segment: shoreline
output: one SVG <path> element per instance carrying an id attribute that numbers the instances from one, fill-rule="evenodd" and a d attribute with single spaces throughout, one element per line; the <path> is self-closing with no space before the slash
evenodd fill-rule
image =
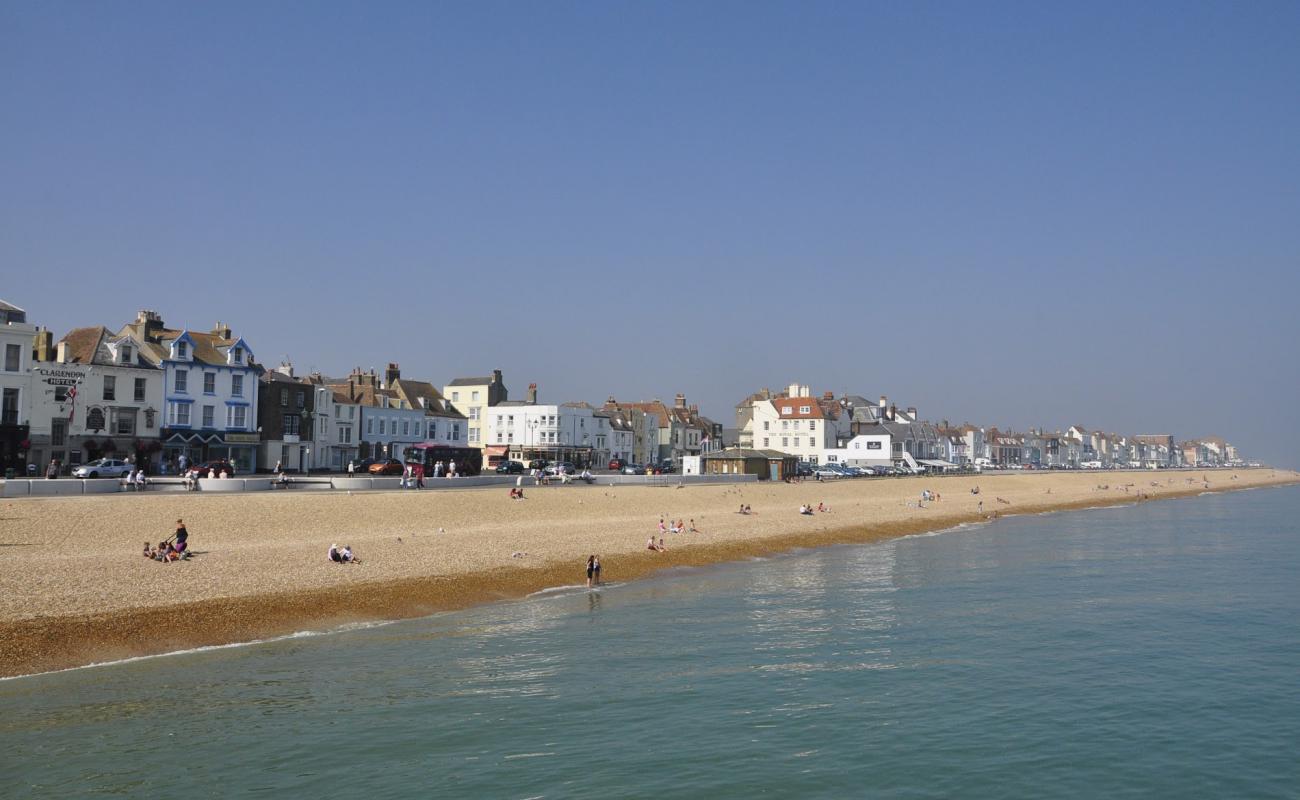
<path id="1" fill-rule="evenodd" d="M 538 563 L 508 562 L 487 567 L 437 563 L 437 574 L 360 578 L 359 566 L 324 568 L 333 585 L 291 585 L 280 591 L 233 592 L 182 602 L 149 602 L 94 612 L 0 617 L 0 677 L 10 678 L 180 651 L 274 639 L 305 631 L 331 631 L 350 624 L 398 621 L 497 602 L 520 599 L 540 590 L 582 582 L 577 558 L 549 558 Z M 1003 478 L 974 476 L 905 479 L 874 488 L 869 484 L 815 485 L 818 492 L 857 499 L 860 513 L 810 531 L 793 530 L 802 523 L 762 508 L 770 532 L 670 540 L 667 553 L 647 552 L 640 534 L 621 529 L 607 535 L 620 537 L 616 548 L 597 537 L 591 548 L 603 556 L 606 581 L 627 582 L 673 568 L 703 566 L 831 545 L 870 543 L 1020 515 L 1131 505 L 1147 501 L 1299 483 L 1297 473 L 1271 471 L 1270 477 L 1217 486 L 1165 486 L 1146 499 L 1127 493 L 1083 496 L 1077 487 L 1052 496 L 1051 491 L 1068 482 L 1051 475 L 1010 478 L 1036 492 L 1007 506 L 992 504 L 999 515 L 972 513 L 968 496 L 918 509 L 902 503 L 867 506 L 866 500 L 904 498 L 924 485 L 955 493 L 971 482 L 989 484 L 1004 494 Z M 791 498 L 814 492 L 808 484 L 764 486 L 759 494 Z M 561 509 L 569 512 L 594 492 L 556 495 Z M 689 499 L 716 505 L 720 493 L 730 508 L 732 488 Z M 666 489 L 637 489 L 657 505 L 663 505 Z M 191 564 L 157 565 L 133 565 L 173 571 L 172 578 Z M 496 530 L 508 520 L 495 520 L 491 536 L 508 537 L 509 530 Z M 1098 476 L 1064 476 L 1085 482 Z M 749 518 L 737 516 L 730 528 Z M 680 502 L 685 496 L 677 492 L 671 499 Z M 610 516 L 612 526 L 623 520 Z M 1046 484 L 1048 494 L 1036 493 Z"/>

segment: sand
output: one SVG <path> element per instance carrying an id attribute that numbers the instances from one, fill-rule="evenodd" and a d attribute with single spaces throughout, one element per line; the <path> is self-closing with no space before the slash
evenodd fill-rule
<path id="1" fill-rule="evenodd" d="M 1300 481 L 1297 472 L 1257 470 L 1044 473 L 690 487 L 573 486 L 528 487 L 526 501 L 509 500 L 506 488 L 362 493 L 156 494 L 4 500 L 0 516 L 0 677 L 206 645 L 246 641 L 354 621 L 405 618 L 523 595 L 541 588 L 584 583 L 587 554 L 600 554 L 606 580 L 627 580 L 666 567 L 714 563 L 797 547 L 871 540 L 946 527 L 986 517 L 1121 503 Z M 169 537 L 178 518 L 186 520 L 194 559 L 165 565 L 142 558 L 142 545 Z M 644 547 L 662 519 L 694 520 L 698 532 L 666 535 L 667 553 L 650 553 Z M 351 545 L 362 563 L 340 566 L 325 559 L 332 543 Z M 830 512 L 801 517 L 796 509 L 802 502 L 828 504 Z M 920 493 L 927 487 L 941 497 L 920 507 Z M 736 513 L 742 503 L 753 506 L 751 517 Z"/>

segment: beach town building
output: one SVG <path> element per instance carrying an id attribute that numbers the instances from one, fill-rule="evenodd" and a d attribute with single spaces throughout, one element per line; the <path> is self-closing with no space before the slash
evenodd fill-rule
<path id="1" fill-rule="evenodd" d="M 856 435 L 838 447 L 825 450 L 821 457 L 821 463 L 863 467 L 885 467 L 894 465 L 892 442 L 892 436 L 884 426 L 880 426 L 876 432 Z"/>
<path id="2" fill-rule="evenodd" d="M 141 340 L 132 334 L 116 335 L 102 326 L 75 328 L 52 346 L 52 332 L 43 329 L 35 335 L 32 370 L 32 460 L 37 466 L 55 457 L 68 468 L 106 456 L 131 461 L 154 473 L 159 472 L 161 409 L 163 405 L 164 371 L 145 358 Z"/>
<path id="3" fill-rule="evenodd" d="M 957 465 L 947 459 L 947 444 L 934 424 L 923 421 L 903 422 L 892 420 L 878 422 L 862 423 L 852 422 L 852 431 L 854 439 L 864 435 L 878 437 L 889 435 L 891 461 L 915 471 L 928 468 L 941 469 L 950 469 Z M 915 420 L 913 415 L 908 417 Z"/>
<path id="4" fill-rule="evenodd" d="M 536 402 L 536 385 L 531 383 L 528 394 L 529 401 L 505 401 L 487 409 L 488 452 L 498 449 L 504 449 L 504 458 L 530 466 L 535 462 L 569 462 L 579 467 L 604 466 L 609 457 L 610 429 L 608 411 L 598 414 L 592 405 L 582 402 L 544 404 Z"/>
<path id="5" fill-rule="evenodd" d="M 183 454 L 190 465 L 216 459 L 228 459 L 239 473 L 255 472 L 260 438 L 256 430 L 260 366 L 247 342 L 234 334 L 230 327 L 219 322 L 208 332 L 167 328 L 158 312 L 145 310 L 116 333 L 117 338 L 134 340 L 145 363 L 163 370 L 162 403 L 159 414 L 161 453 L 160 471 L 174 473 Z"/>
<path id="6" fill-rule="evenodd" d="M 600 409 L 600 413 L 608 415 L 612 432 L 618 432 L 611 440 L 611 458 L 618 458 L 626 463 L 645 464 L 658 459 L 659 447 L 659 416 L 639 408 L 627 406 L 619 407 L 611 396 Z"/>
<path id="7" fill-rule="evenodd" d="M 701 474 L 732 475 L 755 475 L 761 480 L 783 480 L 796 477 L 798 458 L 791 454 L 768 449 L 736 448 L 713 449 L 699 456 Z"/>
<path id="8" fill-rule="evenodd" d="M 444 386 L 442 394 L 467 420 L 467 440 L 470 445 L 481 448 L 485 446 L 482 421 L 487 408 L 497 405 L 508 400 L 508 392 L 504 384 L 501 370 L 494 369 L 491 376 L 457 378 Z"/>
<path id="9" fill-rule="evenodd" d="M 604 411 L 635 409 L 655 417 L 658 439 L 657 451 L 647 461 L 677 460 L 686 455 L 697 455 L 714 447 L 714 443 L 720 440 L 722 435 L 721 425 L 699 414 L 698 406 L 687 404 L 685 394 L 677 393 L 673 406 L 668 406 L 658 399 L 647 402 L 621 402 L 611 396 L 602 407 Z"/>
<path id="10" fill-rule="evenodd" d="M 756 399 L 751 402 L 750 419 L 751 434 L 757 449 L 771 449 L 794 455 L 800 460 L 815 464 L 820 462 L 827 450 L 837 449 L 850 433 L 849 417 L 832 393 L 828 392 L 819 398 L 813 397 L 810 386 L 793 383 L 784 395 L 771 399 Z"/>
<path id="11" fill-rule="evenodd" d="M 389 385 L 403 402 L 424 412 L 424 443 L 456 447 L 469 446 L 469 419 L 443 396 L 430 382 L 402 378 L 397 364 L 390 364 L 387 372 Z"/>
<path id="12" fill-rule="evenodd" d="M 361 405 L 339 390 L 319 372 L 313 372 L 307 379 L 316 395 L 317 433 L 317 446 L 313 448 L 312 469 L 326 469 L 337 472 L 345 471 L 349 463 L 359 460 L 359 434 Z"/>
<path id="13" fill-rule="evenodd" d="M 1131 436 L 1138 449 L 1137 456 L 1132 465 L 1146 468 L 1165 468 L 1178 465 L 1178 451 L 1173 436 L 1169 434 L 1149 434 Z"/>
<path id="14" fill-rule="evenodd" d="M 31 406 L 33 341 L 38 328 L 28 323 L 25 310 L 0 299 L 0 352 L 4 360 L 0 364 L 0 456 L 0 475 L 26 475 L 28 462 L 44 467 L 44 457 L 36 460 L 30 449 L 30 412 Z"/>
<path id="15" fill-rule="evenodd" d="M 286 472 L 307 472 L 312 468 L 313 452 L 322 445 L 316 441 L 316 387 L 306 380 L 294 376 L 292 364 L 282 363 L 278 368 L 264 372 L 260 378 L 258 429 L 262 439 L 259 445 L 261 468 L 273 472 L 278 464 Z"/>

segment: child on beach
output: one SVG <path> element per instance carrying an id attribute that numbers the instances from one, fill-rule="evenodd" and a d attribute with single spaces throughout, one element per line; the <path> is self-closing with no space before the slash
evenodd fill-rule
<path id="1" fill-rule="evenodd" d="M 155 556 L 155 553 L 148 541 L 144 541 L 143 557 L 153 560 Z"/>
<path id="2" fill-rule="evenodd" d="M 659 552 L 662 548 L 657 544 L 654 536 L 651 536 L 648 540 L 647 545 L 647 549 L 653 551 Z"/>
<path id="3" fill-rule="evenodd" d="M 689 525 L 689 532 L 698 532 L 693 518 L 691 518 Z"/>

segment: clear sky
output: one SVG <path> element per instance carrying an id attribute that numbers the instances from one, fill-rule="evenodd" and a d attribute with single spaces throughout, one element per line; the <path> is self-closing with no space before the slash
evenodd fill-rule
<path id="1" fill-rule="evenodd" d="M 0 1 L 0 295 L 61 336 L 71 326 L 127 323 L 139 308 L 158 309 L 169 325 L 206 329 L 222 319 L 246 337 L 261 360 L 336 374 L 397 360 L 406 375 L 437 382 L 502 368 L 514 397 L 537 380 L 543 400 L 670 399 L 679 390 L 725 425 L 746 393 L 795 381 L 919 406 L 924 417 L 1017 428 L 1082 426 L 1133 433 L 1222 434 L 1258 458 L 1300 467 L 1300 323 L 1300 3 L 462 3 L 77 3 Z"/>

